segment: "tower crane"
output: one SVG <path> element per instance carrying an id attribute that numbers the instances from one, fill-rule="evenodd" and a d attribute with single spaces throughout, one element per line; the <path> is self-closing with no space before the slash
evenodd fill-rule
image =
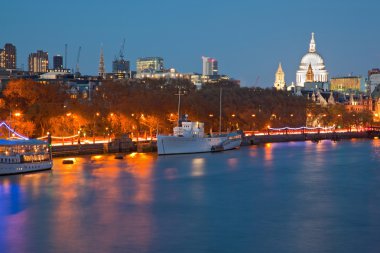
<path id="1" fill-rule="evenodd" d="M 258 87 L 259 82 L 260 78 L 260 76 L 256 76 L 258 77 L 256 78 L 254 86 L 257 87 Z"/>
<path id="2" fill-rule="evenodd" d="M 124 52 L 125 42 L 125 38 L 124 38 L 122 43 L 121 46 L 119 53 L 120 60 L 123 60 L 124 56 Z"/>

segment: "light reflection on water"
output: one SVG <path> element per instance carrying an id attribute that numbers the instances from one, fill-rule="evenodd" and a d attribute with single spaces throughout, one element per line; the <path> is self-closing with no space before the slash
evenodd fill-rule
<path id="1" fill-rule="evenodd" d="M 0 177 L 0 252 L 211 252 L 347 252 L 368 251 L 379 247 L 380 225 L 380 176 L 377 169 L 380 159 L 380 141 L 368 141 L 357 140 L 350 142 L 343 141 L 335 143 L 330 141 L 281 143 L 262 146 L 243 147 L 239 150 L 217 153 L 158 157 L 154 154 L 143 154 L 135 153 L 118 160 L 111 156 L 77 157 L 75 164 L 63 165 L 61 159 L 55 159 L 53 171 L 23 175 Z"/>

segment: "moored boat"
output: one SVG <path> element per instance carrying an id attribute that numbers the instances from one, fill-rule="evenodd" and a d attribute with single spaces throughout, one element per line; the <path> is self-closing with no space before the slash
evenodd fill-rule
<path id="1" fill-rule="evenodd" d="M 42 141 L 33 139 L 27 140 L 5 140 L 1 139 L 0 142 L 0 175 L 6 175 L 47 170 L 51 169 L 53 164 L 52 159 L 51 150 L 47 142 Z"/>
<path id="2" fill-rule="evenodd" d="M 211 134 L 205 135 L 204 130 L 204 123 L 187 121 L 187 114 L 185 119 L 180 122 L 180 126 L 174 127 L 172 136 L 164 135 L 157 135 L 157 149 L 158 155 L 181 154 L 191 153 L 214 152 L 234 149 L 239 147 L 242 141 L 241 134 L 237 132 L 232 132 L 225 134 Z"/>

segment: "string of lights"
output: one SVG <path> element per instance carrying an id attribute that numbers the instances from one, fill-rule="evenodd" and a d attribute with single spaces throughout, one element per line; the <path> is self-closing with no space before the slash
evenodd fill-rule
<path id="1" fill-rule="evenodd" d="M 0 123 L 0 127 L 4 126 L 13 134 L 17 137 L 21 139 L 28 140 L 29 138 L 22 135 L 13 130 L 5 121 L 4 121 Z"/>
<path id="2" fill-rule="evenodd" d="M 60 137 L 56 136 L 51 136 L 52 139 L 65 139 L 74 138 L 78 137 L 78 134 L 70 136 L 64 136 Z M 40 137 L 36 138 L 38 139 L 44 139 L 48 138 L 48 135 Z"/>
<path id="3" fill-rule="evenodd" d="M 304 126 L 302 127 L 294 128 L 290 127 L 276 128 L 268 128 L 269 130 L 276 131 L 293 130 L 297 131 L 298 130 L 334 130 L 335 128 L 335 126 L 327 127 L 308 127 Z"/>

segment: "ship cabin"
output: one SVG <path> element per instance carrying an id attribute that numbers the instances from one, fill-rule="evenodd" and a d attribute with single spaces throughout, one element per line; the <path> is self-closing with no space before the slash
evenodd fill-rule
<path id="1" fill-rule="evenodd" d="M 173 131 L 174 135 L 174 136 L 183 137 L 196 137 L 203 138 L 204 136 L 204 123 L 200 122 L 181 122 L 181 126 L 174 127 Z"/>
<path id="2" fill-rule="evenodd" d="M 51 160 L 51 155 L 48 143 L 43 141 L 37 140 L 8 140 L 0 139 L 0 163 L 6 164 L 13 163 L 31 163 L 38 162 L 47 161 Z"/>

